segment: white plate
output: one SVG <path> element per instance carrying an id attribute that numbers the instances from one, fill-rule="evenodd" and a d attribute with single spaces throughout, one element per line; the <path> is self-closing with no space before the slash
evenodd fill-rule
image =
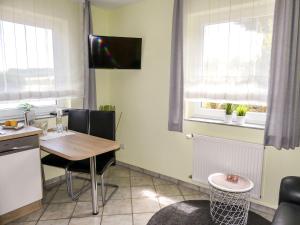
<path id="1" fill-rule="evenodd" d="M 2 128 L 5 129 L 13 129 L 17 130 L 23 128 L 24 127 L 24 123 L 18 123 L 17 126 L 8 126 L 2 125 Z"/>

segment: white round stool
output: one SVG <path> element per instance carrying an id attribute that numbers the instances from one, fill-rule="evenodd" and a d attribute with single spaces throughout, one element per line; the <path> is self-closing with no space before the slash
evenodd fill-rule
<path id="1" fill-rule="evenodd" d="M 210 187 L 210 213 L 213 221 L 220 225 L 246 225 L 248 218 L 248 213 L 250 205 L 249 199 L 250 193 L 254 186 L 253 182 L 247 178 L 243 177 L 239 177 L 239 179 L 237 183 L 230 182 L 226 180 L 226 175 L 222 173 L 216 173 L 209 176 L 208 180 Z"/>

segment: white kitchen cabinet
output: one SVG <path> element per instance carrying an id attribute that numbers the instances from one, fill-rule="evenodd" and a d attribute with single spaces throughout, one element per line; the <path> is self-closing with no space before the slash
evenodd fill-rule
<path id="1" fill-rule="evenodd" d="M 42 185 L 41 172 L 40 153 L 38 135 L 33 135 L 35 136 L 23 137 L 4 141 L 0 141 L 0 215 L 2 215 L 20 208 L 42 199 Z"/>

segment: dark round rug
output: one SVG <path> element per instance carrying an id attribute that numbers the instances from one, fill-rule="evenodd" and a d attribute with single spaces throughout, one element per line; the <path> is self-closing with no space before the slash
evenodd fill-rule
<path id="1" fill-rule="evenodd" d="M 146 225 L 216 225 L 212 221 L 210 217 L 209 201 L 199 200 L 188 200 L 190 201 L 185 201 L 173 204 L 166 207 L 157 212 L 150 220 Z M 269 225 L 272 223 L 260 216 L 252 212 L 249 212 L 248 222 L 247 225 Z"/>

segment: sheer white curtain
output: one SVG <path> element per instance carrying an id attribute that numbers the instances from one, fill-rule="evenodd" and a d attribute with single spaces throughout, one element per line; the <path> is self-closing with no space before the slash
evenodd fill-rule
<path id="1" fill-rule="evenodd" d="M 185 0 L 185 38 L 184 42 L 185 76 L 185 99 L 219 102 L 232 102 L 259 105 L 265 105 L 267 97 L 267 88 L 268 84 L 273 22 L 274 0 Z"/>
<path id="2" fill-rule="evenodd" d="M 28 99 L 51 99 L 81 97 L 83 96 L 83 58 L 82 51 L 83 47 L 82 38 L 82 5 L 79 1 L 67 0 L 0 0 L 0 101 L 6 101 Z"/>

